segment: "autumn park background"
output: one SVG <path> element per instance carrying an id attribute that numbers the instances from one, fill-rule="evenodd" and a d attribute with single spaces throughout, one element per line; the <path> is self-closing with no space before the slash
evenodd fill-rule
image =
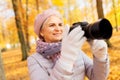
<path id="1" fill-rule="evenodd" d="M 29 77 L 26 60 L 28 56 L 34 53 L 36 44 L 37 37 L 34 32 L 33 29 L 35 16 L 45 10 L 45 9 L 52 8 L 59 10 L 63 18 L 65 24 L 70 24 L 70 25 L 75 22 L 82 21 L 87 21 L 90 23 L 92 23 L 96 21 L 100 18 L 106 18 L 111 22 L 113 29 L 113 33 L 112 37 L 106 42 L 110 45 L 109 46 L 108 50 L 110 58 L 110 73 L 108 77 L 108 80 L 120 80 L 120 0 L 0 0 L 0 80 L 30 80 Z M 91 54 L 90 49 L 87 43 L 85 43 L 83 47 L 83 49 L 91 58 Z"/>

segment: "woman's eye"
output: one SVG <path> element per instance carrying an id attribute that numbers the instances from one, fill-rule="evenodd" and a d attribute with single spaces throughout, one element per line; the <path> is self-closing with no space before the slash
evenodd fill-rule
<path id="1" fill-rule="evenodd" d="M 62 22 L 61 24 L 60 22 L 59 26 L 63 26 Z"/>
<path id="2" fill-rule="evenodd" d="M 50 24 L 49 27 L 54 27 L 55 25 L 54 24 Z"/>

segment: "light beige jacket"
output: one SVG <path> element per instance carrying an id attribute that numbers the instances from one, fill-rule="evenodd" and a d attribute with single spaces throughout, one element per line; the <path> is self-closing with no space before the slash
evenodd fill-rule
<path id="1" fill-rule="evenodd" d="M 85 76 L 87 76 L 89 80 L 106 80 L 108 76 L 109 70 L 109 60 L 107 57 L 106 61 L 102 62 L 98 60 L 94 57 L 92 61 L 85 53 L 81 52 L 80 53 L 80 54 L 78 58 L 74 64 L 70 64 L 73 65 L 74 65 L 73 68 L 72 72 L 68 72 L 62 65 L 62 63 L 60 63 L 58 59 L 56 63 L 54 63 L 51 61 L 45 58 L 38 53 L 32 54 L 34 55 L 29 56 L 27 60 L 29 73 L 30 75 L 30 79 L 33 80 L 84 80 Z M 64 61 L 63 62 L 64 64 Z"/>

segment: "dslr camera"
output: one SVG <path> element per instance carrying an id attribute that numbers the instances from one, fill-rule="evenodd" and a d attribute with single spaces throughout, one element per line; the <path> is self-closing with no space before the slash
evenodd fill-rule
<path id="1" fill-rule="evenodd" d="M 70 29 L 70 31 L 74 29 L 74 28 L 79 26 L 79 24 L 82 28 L 83 31 L 84 29 L 85 33 L 84 35 L 88 40 L 93 39 L 107 39 L 111 38 L 112 34 L 112 26 L 110 22 L 106 19 L 104 18 L 103 18 L 99 19 L 99 20 L 95 22 L 90 24 L 87 22 L 79 22 L 73 23 L 73 24 Z"/>

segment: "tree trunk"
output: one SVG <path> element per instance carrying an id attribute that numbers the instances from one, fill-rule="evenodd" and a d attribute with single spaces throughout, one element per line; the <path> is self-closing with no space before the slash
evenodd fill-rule
<path id="1" fill-rule="evenodd" d="M 98 18 L 101 19 L 99 18 L 104 18 L 104 16 L 102 4 L 102 0 L 96 0 L 97 8 Z"/>
<path id="2" fill-rule="evenodd" d="M 118 27 L 117 18 L 117 14 L 115 4 L 114 0 L 112 0 L 114 13 L 115 17 L 115 23 L 116 23 L 115 27 L 117 32 L 118 32 Z"/>
<path id="3" fill-rule="evenodd" d="M 99 20 L 101 18 L 104 18 L 104 16 L 102 4 L 102 0 L 96 0 L 96 4 L 98 16 Z M 109 40 L 108 38 L 107 40 L 105 40 L 108 46 L 108 47 L 112 47 L 112 45 Z"/>
<path id="4" fill-rule="evenodd" d="M 36 0 L 36 8 L 38 14 L 39 12 L 39 2 L 40 1 Z"/>
<path id="5" fill-rule="evenodd" d="M 19 4 L 19 0 L 12 0 L 13 7 L 15 15 L 16 25 L 18 34 L 19 40 L 21 44 L 22 56 L 22 60 L 26 60 L 28 55 L 27 54 L 26 44 L 25 41 L 22 29 L 22 24 L 20 18 Z"/>
<path id="6" fill-rule="evenodd" d="M 31 48 L 29 43 L 29 39 L 28 28 L 28 0 L 26 0 L 26 41 L 28 50 L 29 52 Z"/>
<path id="7" fill-rule="evenodd" d="M 25 39 L 27 50 L 28 52 L 30 49 L 29 40 L 28 27 L 28 13 L 27 15 L 28 7 L 28 0 L 26 0 L 26 13 L 24 9 L 23 10 L 22 2 L 23 1 L 19 0 L 20 2 L 21 14 L 21 18 L 23 25 L 24 29 L 23 27 L 25 35 Z"/>
<path id="8" fill-rule="evenodd" d="M 0 80 L 6 80 L 5 78 L 4 67 L 3 69 L 2 59 L 1 52 L 1 48 L 0 51 Z"/>

